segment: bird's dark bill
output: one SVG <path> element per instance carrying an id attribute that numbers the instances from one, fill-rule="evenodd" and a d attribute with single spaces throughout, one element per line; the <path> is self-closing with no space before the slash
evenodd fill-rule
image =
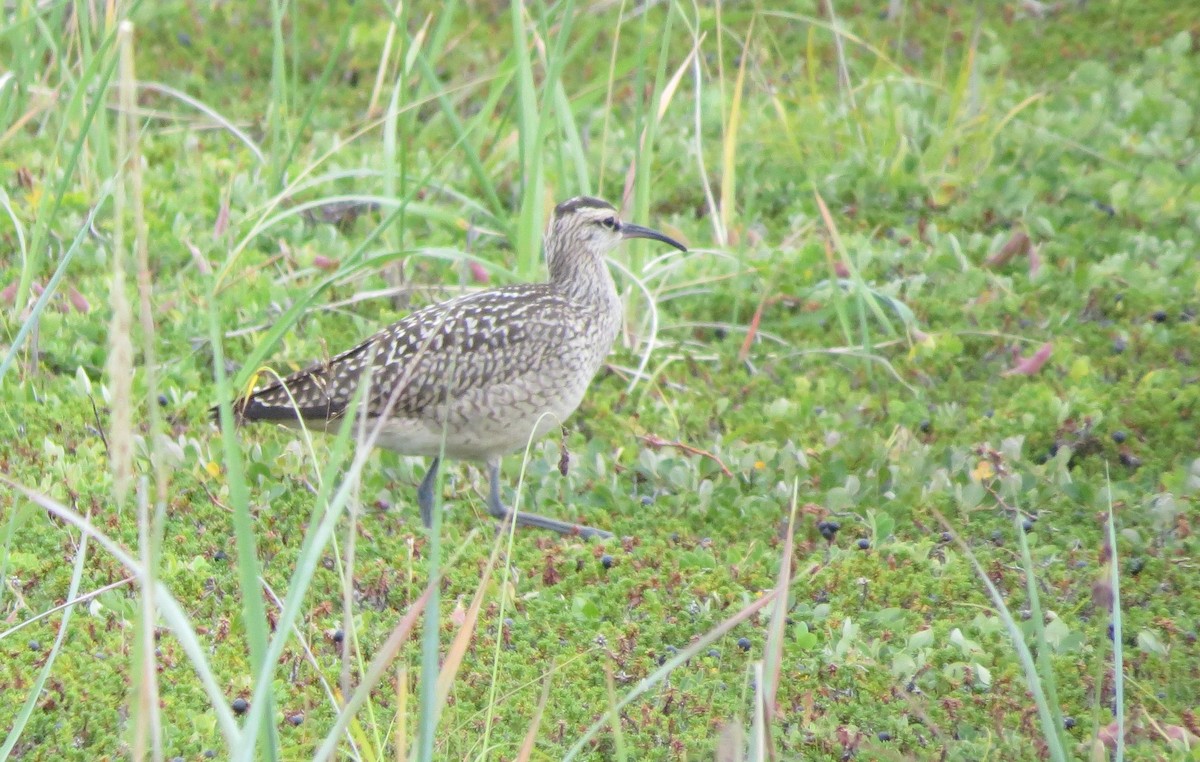
<path id="1" fill-rule="evenodd" d="M 687 251 L 686 247 L 682 244 L 666 235 L 655 230 L 645 227 L 628 223 L 621 223 L 620 230 L 623 238 L 643 238 L 655 240 L 665 243 L 685 252 Z"/>

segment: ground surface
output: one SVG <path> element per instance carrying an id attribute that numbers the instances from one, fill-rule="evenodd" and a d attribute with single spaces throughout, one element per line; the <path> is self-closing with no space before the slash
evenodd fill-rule
<path id="1" fill-rule="evenodd" d="M 840 7 L 841 51 L 816 7 L 771 16 L 743 6 L 685 14 L 658 6 L 625 19 L 614 55 L 617 6 L 579 4 L 563 50 L 554 36 L 514 54 L 510 8 L 474 2 L 441 17 L 404 19 L 430 58 L 412 64 L 391 146 L 383 134 L 398 54 L 377 3 L 292 8 L 273 42 L 271 20 L 231 4 L 159 3 L 135 8 L 137 77 L 183 91 L 246 132 L 262 160 L 225 126 L 158 89 L 138 98 L 161 408 L 170 443 L 133 440 L 136 471 L 150 475 L 150 449 L 170 463 L 158 575 L 184 608 L 229 703 L 253 691 L 227 456 L 206 411 L 217 400 L 209 319 L 214 313 L 234 369 L 270 340 L 266 360 L 281 372 L 333 353 L 408 309 L 403 301 L 371 296 L 399 261 L 420 305 L 455 286 L 540 277 L 523 217 L 583 190 L 619 201 L 629 176 L 631 218 L 685 239 L 695 250 L 684 259 L 647 248 L 617 254 L 656 299 L 657 337 L 642 380 L 632 383 L 652 327 L 644 293 L 627 278 L 630 329 L 568 427 L 569 472 L 559 474 L 560 441 L 538 443 L 523 470 L 522 505 L 612 530 L 621 539 L 598 544 L 521 531 L 485 586 L 480 621 L 439 723 L 437 759 L 515 758 L 551 673 L 533 758 L 557 759 L 619 698 L 668 658 L 777 585 L 793 491 L 799 495 L 773 743 L 783 759 L 1038 759 L 1046 747 L 1019 660 L 987 591 L 951 532 L 964 539 L 1028 636 L 1035 637 L 1018 535 L 1025 525 L 1070 754 L 1085 757 L 1112 739 L 1115 690 L 1105 526 L 1111 499 L 1117 532 L 1129 759 L 1187 758 L 1182 746 L 1200 734 L 1200 582 L 1195 500 L 1200 484 L 1200 257 L 1199 5 L 1171 2 L 1069 4 L 1040 19 L 1019 4 L 909 3 L 904 19 L 885 21 L 872 4 Z M 13 481 L 77 510 L 126 547 L 139 545 L 136 500 L 116 506 L 108 455 L 113 209 L 102 208 L 0 383 L 0 470 Z M 0 156 L 8 213 L 0 216 L 5 353 L 116 169 L 115 111 L 79 138 L 95 91 L 79 85 L 116 58 L 81 46 L 70 19 L 11 17 L 0 47 L 25 91 L 6 86 Z M 346 520 L 316 565 L 297 628 L 313 655 L 290 640 L 273 680 L 274 722 L 283 759 L 310 757 L 337 713 L 322 684 L 340 680 L 345 580 L 353 580 L 354 679 L 426 584 L 428 539 L 414 507 L 421 462 L 375 453 L 364 469 L 352 565 L 346 555 Z M 58 647 L 61 611 L 0 637 L 0 729 L 12 725 L 50 654 L 53 666 L 14 749 L 20 759 L 103 759 L 127 755 L 139 594 L 126 583 L 77 608 Z M 771 621 L 768 608 L 689 660 L 620 712 L 620 737 L 607 727 L 583 751 L 586 759 L 710 759 L 724 723 L 750 720 Z M 283 598 L 300 557 L 329 443 L 266 427 L 241 432 L 255 542 L 265 583 Z M 7 485 L 1 490 L 0 629 L 19 625 L 67 600 L 80 534 Z M 456 465 L 444 485 L 442 645 L 458 631 L 492 546 L 480 471 Z M 191 661 L 165 623 L 156 646 L 165 755 L 189 759 L 229 754 Z M 354 754 L 390 756 L 397 722 L 415 736 L 415 697 L 401 710 L 395 684 L 417 691 L 422 643 L 412 638 L 360 717 Z M 81 567 L 80 595 L 126 578 L 128 570 L 94 544 Z M 385 202 L 354 217 L 274 213 L 341 194 Z M 516 58 L 532 56 L 532 91 L 550 127 L 528 142 Z M 532 177 L 526 148 L 545 149 L 540 203 L 523 206 Z M 545 85 L 543 54 L 561 64 L 562 102 Z M 276 195 L 308 170 L 318 183 Z M 514 454 L 504 474 L 516 486 L 522 458 Z M 377 67 L 386 56 L 382 93 L 372 102 Z M 403 196 L 414 203 L 399 217 L 386 202 Z M 44 248 L 22 258 L 41 224 Z M 135 431 L 146 432 L 147 409 L 136 406 Z M 287 79 L 271 82 L 274 51 Z"/>

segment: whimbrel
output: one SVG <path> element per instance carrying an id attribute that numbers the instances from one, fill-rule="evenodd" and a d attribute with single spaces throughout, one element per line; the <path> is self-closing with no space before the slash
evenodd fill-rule
<path id="1" fill-rule="evenodd" d="M 622 305 L 604 256 L 626 238 L 654 239 L 686 251 L 682 244 L 655 230 L 621 221 L 611 203 L 589 197 L 577 197 L 557 205 L 543 241 L 550 279 L 543 283 L 513 285 L 457 297 L 416 311 L 328 361 L 318 363 L 233 403 L 238 422 L 271 421 L 292 427 L 326 430 L 343 425 L 361 383 L 370 383 L 358 413 L 367 417 L 368 428 L 384 419 L 375 445 L 406 455 L 434 458 L 416 493 L 424 525 L 432 526 L 434 485 L 441 457 L 485 462 L 489 473 L 488 510 L 501 521 L 513 514 L 517 524 L 584 536 L 611 537 L 608 532 L 535 514 L 510 511 L 500 499 L 500 458 L 559 426 L 574 411 L 614 343 L 622 318 Z"/>

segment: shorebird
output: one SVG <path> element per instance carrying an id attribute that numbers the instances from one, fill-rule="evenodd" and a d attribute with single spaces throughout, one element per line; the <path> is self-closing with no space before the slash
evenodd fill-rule
<path id="1" fill-rule="evenodd" d="M 416 494 L 424 526 L 432 526 L 435 482 L 442 457 L 484 462 L 489 472 L 488 510 L 493 517 L 564 534 L 611 537 L 610 532 L 505 507 L 500 494 L 500 458 L 551 431 L 571 415 L 614 344 L 622 319 L 622 304 L 604 257 L 625 239 L 646 237 L 687 252 L 686 246 L 655 230 L 621 221 L 613 205 L 592 197 L 575 197 L 556 206 L 542 243 L 550 277 L 543 283 L 513 285 L 465 295 L 417 310 L 348 350 L 235 401 L 233 408 L 238 422 L 272 421 L 286 426 L 328 430 L 345 424 L 360 385 L 369 384 L 357 413 L 366 416 L 367 429 L 382 424 L 376 445 L 406 455 L 433 458 Z"/>

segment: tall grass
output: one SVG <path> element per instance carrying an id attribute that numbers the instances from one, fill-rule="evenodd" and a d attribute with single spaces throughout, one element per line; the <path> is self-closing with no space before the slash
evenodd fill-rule
<path id="1" fill-rule="evenodd" d="M 216 108 L 170 86 L 138 81 L 133 68 L 134 28 L 126 19 L 92 45 L 86 9 L 78 7 L 86 57 L 64 113 L 78 113 L 78 122 L 61 121 L 57 140 L 68 158 L 51 203 L 41 206 L 25 247 L 17 305 L 24 305 L 30 284 L 48 261 L 43 252 L 76 169 L 93 153 L 116 158 L 86 165 L 88 172 L 109 166 L 115 175 L 112 249 L 114 322 L 110 385 L 116 419 L 108 428 L 114 449 L 116 504 L 122 504 L 134 473 L 134 420 L 146 420 L 155 480 L 137 479 L 138 551 L 127 552 L 87 519 L 39 494 L 26 496 L 84 531 L 68 598 L 76 601 L 87 538 L 94 537 L 133 572 L 141 591 L 133 674 L 133 755 L 163 758 L 163 732 L 155 670 L 154 623 L 165 620 L 190 657 L 212 704 L 232 759 L 279 758 L 283 753 L 276 723 L 274 684 L 280 656 L 295 631 L 324 549 L 340 550 L 334 536 L 339 522 L 346 521 L 352 538 L 356 493 L 376 432 L 344 428 L 325 447 L 309 526 L 277 614 L 269 621 L 264 602 L 258 531 L 250 506 L 252 488 L 229 403 L 257 377 L 266 356 L 324 290 L 365 266 L 370 245 L 386 237 L 394 254 L 400 256 L 406 222 L 411 214 L 448 223 L 456 218 L 438 204 L 413 202 L 438 165 L 413 178 L 402 134 L 420 130 L 415 112 L 429 101 L 440 105 L 440 125 L 450 125 L 455 148 L 472 169 L 482 200 L 471 200 L 493 222 L 505 221 L 507 213 L 478 149 L 488 119 L 505 98 L 514 99 L 520 185 L 518 213 L 510 232 L 517 251 L 517 274 L 529 278 L 540 268 L 540 238 L 545 217 L 548 166 L 570 192 L 592 192 L 590 157 L 561 74 L 584 46 L 571 46 L 575 6 L 511 3 L 512 45 L 505 69 L 481 85 L 485 107 L 468 122 L 459 118 L 454 89 L 444 86 L 433 73 L 433 62 L 444 54 L 452 6 L 430 33 L 429 21 L 410 34 L 406 8 L 391 20 L 401 43 L 395 64 L 381 59 L 379 70 L 397 72 L 382 120 L 370 122 L 356 137 L 378 126 L 383 128 L 382 197 L 328 196 L 280 208 L 298 193 L 337 179 L 339 174 L 312 175 L 336 150 L 293 172 L 301 136 L 328 88 L 338 57 L 347 46 L 352 22 L 344 27 L 316 83 L 302 97 L 288 71 L 287 3 L 272 0 L 270 88 L 264 99 L 267 139 L 265 149 Z M 232 245 L 210 280 L 209 303 L 220 306 L 224 289 L 255 240 L 291 218 L 330 200 L 377 201 L 389 211 L 335 273 L 317 284 L 278 319 L 232 378 L 226 371 L 220 308 L 208 315 L 225 482 L 235 543 L 239 598 L 253 677 L 248 711 L 239 728 L 182 606 L 156 575 L 169 484 L 163 454 L 157 451 L 164 427 L 156 403 L 158 391 L 151 265 L 149 261 L 136 101 L 139 91 L 161 93 L 211 116 L 251 150 L 266 173 L 266 199 L 233 226 Z M 412 759 L 433 759 L 439 718 L 488 589 L 485 573 L 460 633 L 442 661 L 438 583 L 445 565 L 440 544 L 440 510 L 427 553 L 427 586 L 361 674 L 356 687 L 344 678 L 337 721 L 326 733 L 316 757 L 331 758 L 350 731 L 355 752 L 380 758 L 386 745 L 373 718 L 365 735 L 356 717 L 422 614 L 426 617 L 416 738 L 408 753 Z M 680 64 L 671 66 L 670 34 L 663 34 L 661 46 L 643 45 L 623 65 L 653 96 L 638 105 L 638 141 L 625 192 L 632 217 L 649 218 L 656 137 L 685 73 L 696 74 L 703 35 Z M 67 250 L 0 367 L 6 372 L 65 273 L 107 196 L 107 183 L 83 228 Z M 614 712 L 658 684 L 677 666 L 773 600 L 767 595 L 694 644 L 632 691 L 611 699 Z M 87 99 L 90 91 L 106 92 L 120 71 L 116 145 L 110 147 L 103 98 Z M 47 54 L 60 61 L 65 53 L 39 23 L 28 27 L 39 42 L 27 60 Z M 350 540 L 339 558 L 345 602 L 352 591 L 355 551 Z M 654 312 L 654 296 L 642 281 L 644 264 L 635 250 L 628 273 Z M 137 274 L 138 322 L 126 297 L 128 271 Z M 141 338 L 138 355 L 144 406 L 132 385 L 136 334 Z M 54 649 L 36 688 L 44 684 L 70 620 L 68 608 Z M 12 749 L 37 695 L 36 689 L 6 744 Z M 610 99 L 617 76 L 615 45 L 607 86 Z M 654 23 L 643 15 L 639 34 L 649 43 Z M 356 642 L 347 603 L 346 632 Z M 646 342 L 643 367 L 654 344 Z M 392 723 L 408 724 L 403 711 Z M 509 556 L 516 535 L 507 535 Z M 12 79 L 34 70 L 25 66 Z"/>
<path id="2" fill-rule="evenodd" d="M 520 201 L 513 238 L 518 257 L 517 272 L 530 278 L 540 266 L 540 238 L 545 206 L 545 144 L 562 145 L 557 168 L 570 167 L 580 191 L 590 191 L 583 144 L 559 77 L 571 54 L 568 50 L 573 12 L 570 2 L 551 13 L 542 5 L 529 10 L 515 1 L 509 11 L 513 42 L 508 60 L 512 74 L 502 74 L 490 83 L 487 106 L 497 103 L 511 82 L 515 87 L 516 117 L 521 174 Z M 344 429 L 333 443 L 299 559 L 271 637 L 260 631 L 251 641 L 255 679 L 239 758 L 250 758 L 255 747 L 251 739 L 259 736 L 260 751 L 272 748 L 276 741 L 269 733 L 271 713 L 268 688 L 286 634 L 291 631 L 321 549 L 330 541 L 334 526 L 354 494 L 374 434 L 360 432 L 352 447 L 349 432 Z M 403 60 L 391 65 L 382 60 L 378 69 L 399 71 L 384 114 L 384 197 L 375 201 L 394 204 L 393 210 L 342 269 L 357 267 L 365 246 L 393 223 L 402 232 L 404 215 L 422 207 L 410 201 L 420 182 L 409 182 L 405 147 L 397 138 L 401 127 L 416 128 L 414 91 L 441 104 L 442 123 L 450 125 L 458 147 L 479 180 L 484 177 L 474 135 L 483 124 L 479 116 L 467 123 L 460 122 L 447 89 L 432 76 L 431 57 L 438 54 L 424 26 L 403 45 Z M 420 611 L 425 617 L 416 736 L 407 756 L 425 761 L 434 757 L 438 720 L 453 674 L 453 659 L 439 667 L 441 653 L 438 587 L 433 582 L 373 662 L 352 698 L 347 699 L 317 754 L 319 759 L 333 754 L 343 730 L 354 725 L 352 719 L 412 626 L 411 617 Z M 242 592 L 248 629 L 262 627 L 262 611 L 250 598 L 257 598 L 257 570 L 252 555 L 253 536 L 245 507 L 247 486 L 228 406 L 221 403 L 228 480 L 238 542 Z M 210 323 L 218 398 L 226 400 L 245 387 L 266 353 L 324 287 L 319 286 L 306 297 L 294 303 L 250 356 L 244 369 L 232 383 L 224 375 L 219 326 Z M 221 287 L 251 240 L 262 232 L 317 202 L 308 202 L 274 215 L 267 211 L 246 231 L 214 281 L 213 301 L 219 300 Z M 426 573 L 435 581 L 441 574 L 440 511 L 435 511 L 435 520 L 426 554 Z M 650 119 L 661 120 L 670 97 L 663 75 L 663 64 L 659 64 L 658 105 Z M 487 207 L 497 219 L 503 214 L 490 182 L 479 182 Z M 637 176 L 648 173 L 652 129 L 642 142 L 646 152 L 639 157 Z M 474 622 L 474 615 L 449 653 L 460 659 Z M 273 87 L 273 103 L 286 103 L 290 97 Z M 486 584 L 482 582 L 471 611 L 477 613 Z M 352 568 L 343 568 L 343 585 L 351 584 Z M 534 69 L 540 73 L 540 99 L 534 85 Z M 364 736 L 358 732 L 356 748 L 365 753 Z M 408 28 L 403 16 L 393 19 L 398 28 Z M 419 77 L 412 91 L 408 85 L 408 74 Z M 379 734 L 374 734 L 374 753 L 379 752 Z M 351 563 L 354 555 L 348 551 L 341 562 Z M 403 715 L 392 720 L 397 725 L 408 721 Z"/>
<path id="3" fill-rule="evenodd" d="M 217 727 L 230 750 L 240 746 L 240 736 L 238 726 L 222 692 L 207 654 L 185 609 L 160 579 L 154 579 L 135 556 L 93 523 L 90 517 L 81 514 L 60 502 L 0 475 L 0 481 L 6 484 L 17 494 L 80 531 L 82 535 L 96 541 L 115 560 L 131 572 L 139 584 L 150 584 L 154 589 L 154 599 L 157 605 L 157 613 L 170 629 L 182 648 L 202 687 L 216 720 Z M 80 596 L 70 596 L 77 606 Z"/>
<path id="4" fill-rule="evenodd" d="M 39 701 L 43 689 L 51 675 L 57 659 L 61 652 L 64 639 L 68 632 L 75 606 L 71 605 L 64 608 L 55 639 L 40 670 L 30 685 L 25 699 L 0 748 L 0 759 L 7 759 L 21 739 L 25 728 Z M 88 534 L 81 534 L 77 545 L 67 599 L 72 602 L 78 599 L 78 594 L 82 580 L 89 541 Z M 5 554 L 7 557 L 8 547 L 6 542 Z"/>
<path id="5" fill-rule="evenodd" d="M 1126 718 L 1125 695 L 1123 615 L 1121 599 L 1120 568 L 1118 560 L 1116 524 L 1113 507 L 1113 487 L 1106 464 L 1106 487 L 1107 519 L 1106 523 L 1108 564 L 1107 568 L 1111 599 L 1111 613 L 1113 660 L 1112 670 L 1114 683 L 1113 688 L 1116 731 L 1114 757 L 1115 762 L 1122 762 L 1125 756 L 1126 738 Z M 1096 705 L 1100 704 L 1099 697 Z"/>
<path id="6" fill-rule="evenodd" d="M 153 499 L 147 479 L 141 478 L 138 499 L 138 539 L 140 560 L 145 571 L 133 668 L 134 756 L 141 759 L 149 753 L 156 761 L 164 758 L 163 736 L 155 650 L 156 609 L 154 591 L 168 495 L 167 455 L 162 446 L 164 427 L 158 403 L 159 389 L 153 302 L 141 154 L 138 139 L 140 127 L 135 116 L 137 89 L 134 62 L 134 25 L 126 20 L 118 25 L 120 73 L 116 166 L 119 184 L 115 207 L 117 218 L 114 225 L 113 348 L 110 382 L 114 390 L 114 419 L 125 416 L 132 408 L 132 399 L 121 403 L 118 392 L 135 377 L 132 363 L 122 366 L 119 358 L 133 349 L 129 337 L 132 327 L 122 274 L 127 260 L 136 264 L 142 368 L 145 388 L 144 406 L 154 479 Z M 133 452 L 132 431 L 114 421 L 111 440 L 114 451 Z M 126 202 L 131 207 L 133 231 L 132 257 L 126 252 L 124 210 Z M 123 500 L 121 479 L 114 480 L 118 506 Z M 120 466 L 132 467 L 131 461 Z"/>
<path id="7" fill-rule="evenodd" d="M 58 290 L 112 192 L 111 161 L 107 154 L 108 122 L 101 115 L 119 61 L 114 51 L 115 29 L 91 30 L 88 19 L 64 2 L 45 9 L 23 2 L 12 22 L 0 30 L 0 37 L 15 53 L 6 72 L 0 73 L 0 113 L 8 126 L 0 137 L 0 148 L 14 140 L 18 131 L 43 118 L 56 133 L 54 156 L 65 160 L 48 168 L 59 173 L 46 199 L 38 206 L 27 236 L 6 192 L 2 203 L 14 227 L 19 247 L 19 272 L 10 325 L 19 326 L 0 364 L 0 382 L 25 349 L 30 370 L 37 367 L 39 323 L 48 304 Z M 56 663 L 72 621 L 73 606 L 64 607 L 55 640 L 0 748 L 0 758 L 7 758 L 17 746 Z M 95 201 L 68 247 L 61 246 L 56 228 L 65 197 L 80 182 L 91 187 Z M 0 552 L 0 600 L 9 588 L 8 571 L 13 539 L 21 514 L 14 506 L 5 523 L 5 543 Z M 78 601 L 90 537 L 85 531 L 77 540 L 67 600 Z M 68 29 L 67 17 L 74 10 L 78 58 L 73 60 L 68 38 L 55 36 L 53 29 Z M 29 303 L 29 294 L 36 275 L 49 271 L 49 278 L 36 301 Z M 92 167 L 85 159 L 98 153 L 103 156 Z M 55 99 L 61 99 L 62 109 L 52 112 Z M 97 47 L 92 39 L 94 33 L 101 37 Z M 126 310 L 125 337 L 130 327 Z M 42 64 L 47 60 L 54 62 L 49 68 Z M 55 74 L 63 81 L 53 82 Z"/>
<path id="8" fill-rule="evenodd" d="M 570 109 L 555 109 L 552 99 L 559 90 L 562 70 L 568 58 L 567 44 L 571 37 L 574 19 L 574 0 L 559 4 L 558 27 L 551 36 L 548 15 L 542 4 L 541 25 L 533 30 L 538 37 L 537 44 L 546 48 L 541 84 L 544 96 L 539 100 L 534 83 L 534 67 L 539 58 L 530 48 L 526 4 L 518 0 L 512 0 L 510 7 L 512 31 L 512 54 L 516 76 L 516 105 L 521 185 L 521 196 L 514 241 L 518 257 L 518 274 L 527 279 L 533 278 L 540 269 L 540 241 L 545 221 L 546 191 L 545 161 L 546 151 L 544 143 L 557 125 L 574 125 Z M 573 127 L 568 129 L 568 134 L 578 134 Z"/>
<path id="9" fill-rule="evenodd" d="M 1057 681 L 1051 661 L 1053 649 L 1046 636 L 1044 615 L 1041 607 L 1037 572 L 1030 552 L 1022 511 L 1008 504 L 997 491 L 989 490 L 999 506 L 1011 515 L 1021 555 L 1021 567 L 1033 630 L 1033 644 L 1037 652 L 1035 657 L 1004 596 L 989 576 L 971 548 L 944 516 L 934 508 L 934 514 L 953 538 L 955 543 L 974 569 L 977 578 L 986 590 L 996 612 L 1005 627 L 1011 643 L 1017 654 L 1027 688 L 1033 699 L 1039 721 L 1042 741 L 1051 760 L 1062 762 L 1073 758 L 1064 729 L 1062 712 L 1058 697 Z"/>
<path id="10" fill-rule="evenodd" d="M 284 36 L 284 27 L 287 4 L 284 0 L 270 0 L 271 36 L 271 56 L 270 97 L 266 104 L 267 132 L 270 138 L 270 173 L 267 180 L 271 190 L 282 186 L 287 170 L 286 161 L 288 141 L 287 134 L 290 111 L 289 105 L 293 94 L 289 84 L 286 67 L 286 46 Z"/>
<path id="11" fill-rule="evenodd" d="M 31 316 L 21 320 L 20 314 L 27 304 L 35 274 L 49 269 L 51 245 L 66 195 L 80 179 L 88 164 L 80 163 L 91 140 L 107 145 L 108 121 L 96 118 L 106 104 L 105 97 L 96 97 L 93 93 L 107 93 L 114 79 L 119 58 L 114 54 L 115 30 L 107 29 L 92 54 L 77 62 L 81 72 L 59 112 L 69 117 L 53 120 L 57 135 L 51 156 L 65 158 L 59 167 L 57 180 L 51 184 L 49 200 L 40 204 L 30 227 L 27 246 L 23 248 L 13 311 L 21 330 L 0 365 L 0 380 L 4 377 L 16 354 L 35 327 L 49 295 L 43 292 Z M 7 99 L 6 111 L 28 110 L 16 123 L 34 118 L 49 106 L 24 97 L 26 92 L 49 89 L 39 77 L 50 73 L 38 64 L 46 56 L 62 61 L 61 68 L 70 68 L 60 41 L 53 37 L 47 25 L 51 20 L 63 25 L 63 14 L 70 9 L 63 3 L 45 23 L 31 11 L 28 19 L 4 30 L 10 40 L 24 30 L 26 37 L 13 46 L 20 52 L 4 86 L 0 91 Z M 54 269 L 60 280 L 69 259 L 64 257 Z M 105 197 L 101 187 L 95 187 L 97 197 Z M 4 142 L 12 138 L 11 130 L 4 135 Z"/>
<path id="12" fill-rule="evenodd" d="M 648 13 L 642 15 L 639 31 L 642 60 L 637 63 L 634 85 L 636 92 L 643 92 L 648 85 L 652 93 L 649 103 L 637 102 L 634 119 L 638 139 L 634 151 L 634 162 L 627 172 L 621 205 L 632 219 L 648 219 L 652 196 L 651 181 L 653 174 L 657 132 L 666 106 L 670 99 L 667 71 L 671 60 L 670 49 L 673 39 L 672 31 L 676 13 L 675 6 L 671 6 L 663 19 L 654 18 Z M 628 264 L 633 273 L 641 273 L 645 256 L 646 243 L 634 240 L 628 247 Z M 653 59 L 649 59 L 649 51 L 654 49 L 653 42 L 658 39 L 658 55 Z M 653 66 L 653 81 L 646 82 L 645 77 Z"/>

